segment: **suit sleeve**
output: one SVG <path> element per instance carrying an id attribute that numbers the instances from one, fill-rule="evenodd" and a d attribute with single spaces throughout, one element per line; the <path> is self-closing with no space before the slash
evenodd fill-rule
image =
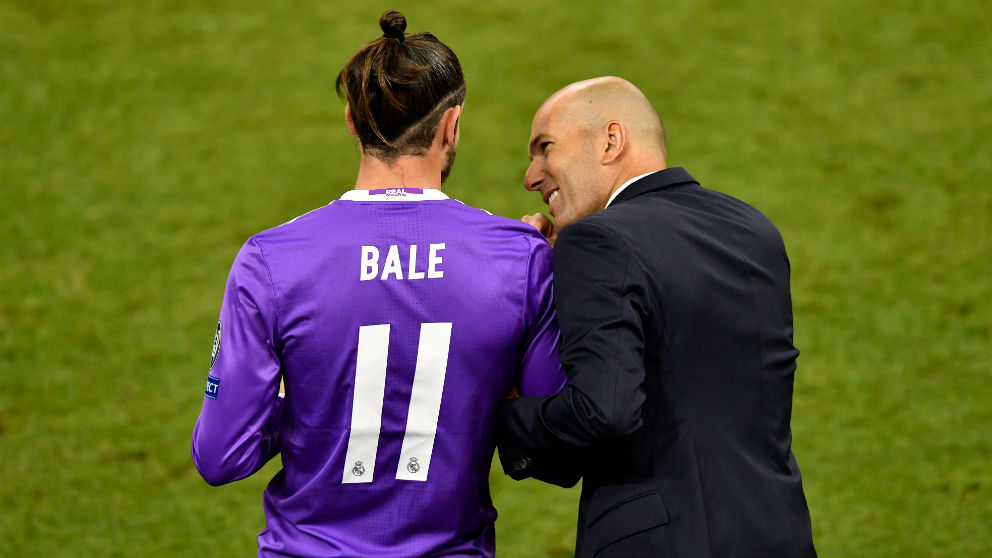
<path id="1" fill-rule="evenodd" d="M 548 469 L 560 468 L 564 457 L 607 440 L 632 433 L 642 426 L 641 407 L 644 401 L 644 343 L 643 320 L 646 292 L 643 274 L 624 243 L 606 229 L 594 223 L 579 221 L 565 228 L 558 237 L 554 251 L 555 296 L 562 333 L 560 357 L 569 381 L 559 394 L 544 398 L 524 397 L 504 402 L 498 410 L 496 435 L 502 463 L 507 474 L 514 478 L 539 477 Z"/>
<path id="2" fill-rule="evenodd" d="M 274 347 L 277 311 L 270 279 L 262 252 L 254 240 L 249 240 L 237 255 L 228 279 L 220 314 L 219 332 L 215 339 L 215 360 L 208 376 L 207 390 L 192 438 L 192 456 L 198 471 L 210 485 L 220 485 L 245 478 L 258 470 L 279 451 L 278 427 L 282 400 L 278 395 L 281 361 Z"/>

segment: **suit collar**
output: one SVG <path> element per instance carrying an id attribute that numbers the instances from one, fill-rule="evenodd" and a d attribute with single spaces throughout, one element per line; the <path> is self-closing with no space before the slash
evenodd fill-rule
<path id="1" fill-rule="evenodd" d="M 673 167 L 649 174 L 633 182 L 620 192 L 610 205 L 611 206 L 624 202 L 644 193 L 668 188 L 680 184 L 688 183 L 699 184 L 683 167 Z"/>
<path id="2" fill-rule="evenodd" d="M 652 171 L 634 177 L 628 180 L 624 183 L 616 190 L 612 194 L 606 204 L 608 208 L 620 194 L 628 187 L 635 182 L 657 171 Z"/>

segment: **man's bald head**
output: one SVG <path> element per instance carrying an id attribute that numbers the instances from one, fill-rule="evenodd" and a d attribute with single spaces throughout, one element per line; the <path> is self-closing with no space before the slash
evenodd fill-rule
<path id="1" fill-rule="evenodd" d="M 554 233 L 575 220 L 605 208 L 612 195 L 634 177 L 665 169 L 666 155 L 664 131 L 659 116 L 643 94 L 631 82 L 615 77 L 602 77 L 572 84 L 553 94 L 540 108 L 534 118 L 528 149 L 531 161 L 524 178 L 525 188 L 540 192 L 554 219 Z"/>
<path id="2" fill-rule="evenodd" d="M 544 102 L 538 112 L 546 111 L 550 119 L 596 131 L 611 121 L 618 121 L 625 127 L 632 140 L 630 147 L 639 154 L 666 157 L 665 133 L 660 117 L 645 95 L 635 85 L 624 79 L 613 76 L 605 76 L 573 83 L 556 92 Z"/>

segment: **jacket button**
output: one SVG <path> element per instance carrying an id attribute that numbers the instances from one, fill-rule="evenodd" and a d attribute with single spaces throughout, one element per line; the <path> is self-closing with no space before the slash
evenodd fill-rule
<path id="1" fill-rule="evenodd" d="M 513 464 L 513 471 L 522 471 L 527 469 L 533 464 L 533 460 L 530 458 L 523 458 L 516 460 Z"/>

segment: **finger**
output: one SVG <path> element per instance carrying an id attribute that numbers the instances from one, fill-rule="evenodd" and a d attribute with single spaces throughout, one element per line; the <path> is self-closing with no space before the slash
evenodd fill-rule
<path id="1" fill-rule="evenodd" d="M 526 215 L 521 218 L 521 220 L 537 228 L 542 229 L 550 225 L 551 223 L 550 219 L 542 213 L 537 213 L 530 215 Z"/>

